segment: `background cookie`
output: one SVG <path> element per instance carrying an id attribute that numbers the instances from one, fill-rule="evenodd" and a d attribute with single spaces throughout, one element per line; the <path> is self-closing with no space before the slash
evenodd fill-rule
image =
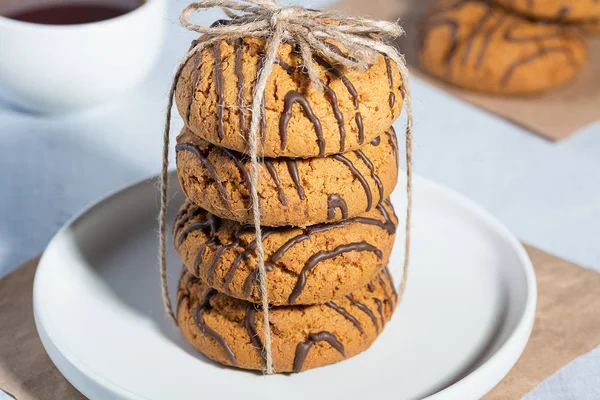
<path id="1" fill-rule="evenodd" d="M 277 307 L 270 308 L 271 336 L 275 372 L 297 372 L 341 361 L 367 349 L 379 334 L 391 316 L 397 300 L 394 284 L 386 267 L 369 283 L 351 294 L 321 305 Z M 246 369 L 262 370 L 264 366 L 262 351 L 264 340 L 262 314 L 255 304 L 231 298 L 209 287 L 184 270 L 180 283 L 177 302 L 177 320 L 184 337 L 198 350 L 210 358 L 220 363 Z"/>
<path id="2" fill-rule="evenodd" d="M 499 94 L 528 94 L 544 91 L 569 81 L 579 72 L 586 57 L 586 49 L 584 40 L 579 29 L 554 24 L 534 23 L 507 13 L 499 7 L 481 1 L 467 0 L 442 0 L 432 8 L 422 22 L 420 36 L 421 43 L 419 54 L 422 67 L 436 77 L 465 88 Z"/>
<path id="3" fill-rule="evenodd" d="M 574 23 L 584 31 L 584 33 L 591 35 L 596 35 L 600 34 L 600 17 L 595 19 L 584 21 L 575 21 Z"/>
<path id="4" fill-rule="evenodd" d="M 372 209 L 391 194 L 397 182 L 398 167 L 397 144 L 394 132 L 390 130 L 359 149 L 342 155 L 334 155 L 323 158 L 303 159 L 264 159 L 259 177 L 258 192 L 261 208 L 261 224 L 268 226 L 292 225 L 303 226 L 326 222 L 332 222 L 359 215 Z M 178 137 L 177 154 L 177 165 L 180 184 L 186 196 L 198 205 L 220 217 L 244 223 L 253 223 L 250 194 L 250 175 L 251 167 L 247 157 L 237 152 L 217 147 L 201 139 L 184 128 L 184 132 Z"/>
<path id="5" fill-rule="evenodd" d="M 266 118 L 261 125 L 263 142 L 259 148 L 266 157 L 317 157 L 357 149 L 361 144 L 369 142 L 390 126 L 400 114 L 402 103 L 401 77 L 394 63 L 381 56 L 377 62 L 366 71 L 351 71 L 332 66 L 320 58 L 314 58 L 321 73 L 321 78 L 328 88 L 321 93 L 313 88 L 301 66 L 301 61 L 290 44 L 283 44 L 278 51 L 279 58 L 269 77 L 265 94 L 265 104 Z M 191 59 L 184 68 L 177 83 L 176 100 L 178 109 L 186 124 L 193 132 L 212 143 L 244 153 L 249 153 L 246 139 L 250 125 L 250 108 L 257 71 L 263 59 L 264 43 L 262 39 L 245 38 L 231 43 L 224 42 L 204 50 L 201 56 Z"/>
<path id="6" fill-rule="evenodd" d="M 583 20 L 600 17 L 600 2 L 596 0 L 492 0 L 499 4 L 513 11 L 523 14 L 532 18 L 549 20 L 566 21 L 573 22 L 579 20 Z"/>
<path id="7" fill-rule="evenodd" d="M 303 229 L 294 227 L 264 228 L 262 232 L 269 293 L 269 303 L 277 305 L 323 303 L 347 293 L 365 284 L 387 263 L 393 244 L 397 220 L 390 202 L 386 201 L 373 210 L 358 217 L 336 223 L 315 225 Z M 258 269 L 255 248 L 254 227 L 227 220 L 223 220 L 188 202 L 182 208 L 173 230 L 176 250 L 190 272 L 221 292 L 237 298 L 260 303 L 261 296 L 256 282 Z"/>

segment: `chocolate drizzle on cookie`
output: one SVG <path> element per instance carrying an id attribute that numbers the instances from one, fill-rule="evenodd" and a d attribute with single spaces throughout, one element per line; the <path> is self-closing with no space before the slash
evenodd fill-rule
<path id="1" fill-rule="evenodd" d="M 281 66 L 281 68 L 289 74 L 293 74 L 296 70 L 296 67 L 289 64 L 277 57 L 274 62 L 280 66 Z"/>
<path id="2" fill-rule="evenodd" d="M 246 314 L 244 320 L 244 326 L 250 338 L 252 344 L 257 350 L 264 363 L 264 347 L 258 335 L 256 328 L 256 310 L 257 304 L 249 303 L 246 310 Z"/>
<path id="3" fill-rule="evenodd" d="M 243 38 L 239 38 L 234 41 L 235 65 L 234 69 L 237 80 L 237 105 L 239 112 L 239 120 L 240 130 L 245 138 L 247 129 L 246 124 L 246 120 L 244 111 L 245 105 L 245 82 L 243 72 Z"/>
<path id="4" fill-rule="evenodd" d="M 261 107 L 261 112 L 260 131 L 261 143 L 264 144 L 266 136 L 266 114 L 265 99 L 264 95 L 262 100 Z M 260 57 L 257 63 L 257 80 L 258 78 L 258 73 L 262 70 L 264 63 L 264 58 Z"/>
<path id="5" fill-rule="evenodd" d="M 556 17 L 551 19 L 551 21 L 558 22 L 565 22 L 565 17 L 570 13 L 571 7 L 567 4 L 561 4 L 557 12 Z M 526 0 L 526 8 L 530 11 L 534 10 L 536 5 L 534 0 Z M 511 7 L 516 7 L 516 0 L 511 0 L 509 3 Z M 598 4 L 599 0 L 591 0 Z M 534 15 L 534 13 L 531 14 Z M 544 18 L 539 18 L 542 19 Z"/>
<path id="6" fill-rule="evenodd" d="M 347 319 L 358 329 L 361 334 L 364 334 L 364 331 L 359 321 L 351 314 L 342 307 L 338 306 L 337 304 L 332 301 L 325 303 L 325 305 L 331 308 L 343 316 Z"/>
<path id="7" fill-rule="evenodd" d="M 353 57 L 348 54 L 344 53 L 338 46 L 333 43 L 329 42 L 324 42 L 327 47 L 338 55 L 347 59 L 353 62 L 357 62 L 356 58 Z"/>
<path id="8" fill-rule="evenodd" d="M 230 150 L 225 148 L 221 148 L 222 151 L 233 161 L 237 168 L 242 178 L 248 186 L 249 188 L 251 183 L 250 173 L 249 172 L 240 159 L 239 155 L 232 153 L 234 152 Z"/>
<path id="9" fill-rule="evenodd" d="M 205 233 L 213 236 L 218 228 L 219 220 L 216 216 L 207 213 L 207 218 L 205 221 L 195 222 L 186 227 L 179 235 L 177 241 L 177 245 L 180 246 L 190 233 L 199 230 L 205 231 Z M 203 210 L 196 210 L 195 206 L 188 215 L 183 219 L 191 219 L 195 217 L 195 215 L 200 215 Z M 209 231 L 207 233 L 206 230 L 208 227 Z"/>
<path id="10" fill-rule="evenodd" d="M 324 93 L 331 105 L 334 117 L 335 117 L 338 124 L 340 135 L 340 152 L 344 152 L 345 150 L 346 131 L 345 131 L 343 115 L 339 107 L 337 97 L 335 92 L 327 85 L 323 83 Z"/>
<path id="11" fill-rule="evenodd" d="M 522 21 L 514 20 L 505 30 L 502 37 L 506 41 L 514 43 L 520 43 L 535 42 L 541 40 L 559 38 L 564 37 L 565 31 L 556 26 L 542 23 L 538 24 L 540 26 L 546 26 L 552 30 L 546 34 L 524 35 L 519 35 L 515 32 L 522 26 Z"/>
<path id="12" fill-rule="evenodd" d="M 378 312 L 380 316 L 382 327 L 385 323 L 385 319 L 383 311 L 383 304 L 381 300 L 377 298 L 373 298 L 377 306 Z"/>
<path id="13" fill-rule="evenodd" d="M 379 199 L 378 204 L 380 204 L 384 199 L 384 191 L 383 184 L 376 172 L 373 164 L 367 156 L 360 150 L 355 150 L 354 152 L 365 164 L 370 171 L 371 177 L 375 182 L 377 186 L 379 195 Z"/>
<path id="14" fill-rule="evenodd" d="M 347 89 L 349 94 L 352 96 L 355 110 L 355 120 L 358 130 L 358 143 L 363 145 L 364 139 L 364 129 L 362 121 L 362 116 L 359 110 L 359 99 L 357 90 L 352 83 L 343 72 L 333 66 L 321 57 L 314 55 L 314 61 L 325 68 L 342 82 Z M 340 55 L 345 55 L 336 45 L 331 45 L 332 50 L 334 47 Z M 341 149 L 339 150 L 343 152 L 345 150 Z"/>
<path id="15" fill-rule="evenodd" d="M 221 248 L 226 247 L 226 250 L 233 249 L 238 247 L 244 247 L 244 250 L 236 256 L 225 277 L 224 288 L 225 293 L 230 294 L 230 284 L 233 279 L 234 275 L 242 260 L 246 260 L 250 258 L 256 247 L 256 241 L 254 240 L 247 245 L 243 246 L 240 239 L 241 235 L 248 232 L 253 232 L 253 227 L 249 225 L 243 225 L 234 232 L 234 241 L 225 247 L 223 244 Z M 289 229 L 286 227 L 263 227 L 263 241 L 271 235 Z M 257 269 L 250 273 L 246 281 L 245 287 L 249 287 L 248 291 L 249 293 L 254 279 L 249 276 L 256 275 Z M 215 252 L 211 265 L 217 265 L 221 258 L 222 253 Z M 211 282 L 215 269 L 211 268 L 209 271 L 208 275 Z M 271 265 L 266 265 L 266 270 L 269 272 L 273 270 Z"/>
<path id="16" fill-rule="evenodd" d="M 245 106 L 245 80 L 243 72 L 243 59 L 244 53 L 243 42 L 243 38 L 239 38 L 234 41 L 234 70 L 237 81 L 237 95 L 236 97 L 237 107 L 239 114 L 239 121 L 240 131 L 245 138 L 247 136 L 248 127 L 246 121 Z M 261 140 L 264 144 L 265 134 L 266 119 L 265 112 L 265 103 L 263 97 L 260 127 L 260 134 Z M 264 58 L 259 58 L 257 66 L 257 71 L 259 71 L 263 68 Z M 223 124 L 223 116 L 221 113 L 220 122 L 221 128 Z M 222 138 L 219 133 L 219 138 Z"/>
<path id="17" fill-rule="evenodd" d="M 493 18 L 494 11 L 492 7 L 488 7 L 483 15 L 477 22 L 466 39 L 462 57 L 461 62 L 462 65 L 465 65 L 468 61 L 472 46 L 475 39 L 479 34 L 482 30 L 489 19 Z M 482 50 L 486 48 L 485 42 L 482 46 Z"/>
<path id="18" fill-rule="evenodd" d="M 272 162 L 268 159 L 264 159 L 264 163 L 276 186 L 278 192 L 278 196 L 279 200 L 282 205 L 288 205 L 288 200 L 286 196 L 280 181 L 276 170 Z"/>
<path id="19" fill-rule="evenodd" d="M 215 68 L 214 75 L 217 99 L 216 100 L 217 132 L 219 140 L 224 138 L 224 86 L 223 68 L 221 54 L 220 43 L 215 43 L 213 46 L 214 68 Z"/>
<path id="20" fill-rule="evenodd" d="M 567 5 L 563 5 L 558 9 L 556 20 L 559 21 L 563 21 L 570 11 L 570 7 Z M 593 0 L 597 2 L 599 0 Z"/>
<path id="21" fill-rule="evenodd" d="M 331 156 L 334 159 L 339 161 L 348 167 L 353 176 L 359 181 L 365 192 L 366 197 L 367 201 L 367 206 L 365 211 L 371 210 L 373 203 L 372 194 L 371 189 L 365 178 L 361 173 L 354 165 L 350 160 L 343 155 L 339 154 L 336 154 Z"/>
<path id="22" fill-rule="evenodd" d="M 189 209 L 193 204 L 194 203 L 190 200 L 186 198 L 185 202 L 184 203 L 176 216 L 175 220 L 179 220 L 180 218 L 188 214 Z"/>
<path id="23" fill-rule="evenodd" d="M 362 121 L 362 117 L 359 111 L 358 94 L 354 86 L 345 74 L 318 55 L 313 55 L 313 60 L 328 71 L 341 80 L 346 87 L 348 91 L 353 98 L 353 104 L 356 111 L 355 116 L 355 120 L 358 130 L 358 143 L 361 144 L 364 142 L 364 129 Z M 333 114 L 338 124 L 340 135 L 340 152 L 345 152 L 345 145 L 346 135 L 344 118 L 339 106 L 336 93 L 328 85 L 321 81 L 323 85 L 325 95 L 332 107 Z M 330 48 L 334 49 L 340 56 L 345 54 L 336 46 L 331 44 Z M 301 65 L 297 67 L 305 74 L 306 74 L 305 68 Z M 300 54 L 296 48 L 295 52 L 298 57 Z"/>
<path id="24" fill-rule="evenodd" d="M 192 104 L 195 97 L 195 93 L 199 79 L 201 64 L 200 62 L 201 54 L 200 52 L 195 52 L 193 59 L 193 81 L 191 89 L 191 93 L 189 99 L 186 109 L 186 122 L 189 127 L 190 122 L 191 110 Z"/>
<path id="25" fill-rule="evenodd" d="M 421 29 L 419 41 L 420 45 L 418 46 L 422 49 L 425 45 L 426 37 L 434 28 L 441 27 L 447 27 L 450 29 L 451 33 L 450 45 L 448 50 L 443 58 L 443 62 L 448 65 L 452 59 L 459 45 L 459 39 L 458 30 L 459 32 L 458 22 L 454 20 L 447 18 L 442 19 L 437 19 L 433 21 L 427 21 L 427 23 L 420 26 Z"/>
<path id="26" fill-rule="evenodd" d="M 328 206 L 327 217 L 329 221 L 335 218 L 335 210 L 339 208 L 341 215 L 341 219 L 348 219 L 348 208 L 346 203 L 342 197 L 338 194 L 330 194 L 328 197 Z"/>
<path id="27" fill-rule="evenodd" d="M 191 201 L 187 200 L 187 201 L 176 217 L 174 221 L 178 221 L 173 228 L 173 236 L 176 237 L 178 236 L 179 232 L 188 221 L 198 215 L 199 215 L 205 211 L 200 208 L 196 208 L 190 214 L 189 209 L 193 204 Z"/>
<path id="28" fill-rule="evenodd" d="M 507 68 L 504 74 L 500 80 L 500 84 L 503 86 L 507 86 L 516 69 L 521 66 L 531 63 L 536 60 L 550 54 L 564 54 L 567 58 L 573 67 L 577 67 L 577 63 L 574 57 L 571 49 L 567 46 L 549 46 L 547 47 L 541 47 L 535 52 L 512 62 Z M 513 38 L 512 41 L 525 41 L 538 42 L 542 40 L 553 36 L 547 36 L 547 37 Z"/>
<path id="29" fill-rule="evenodd" d="M 344 357 L 345 357 L 345 352 L 344 347 L 332 333 L 326 331 L 322 331 L 317 333 L 311 333 L 306 342 L 299 343 L 296 348 L 294 362 L 294 367 L 293 371 L 296 373 L 301 372 L 305 360 L 311 347 L 318 342 L 324 341 L 328 343 Z"/>
<path id="30" fill-rule="evenodd" d="M 475 63 L 475 68 L 480 68 L 484 58 L 486 52 L 492 37 L 493 33 L 497 31 L 504 22 L 507 15 L 502 14 L 498 19 L 495 24 L 490 27 L 486 32 L 484 36 L 484 39 Z"/>
<path id="31" fill-rule="evenodd" d="M 389 105 L 391 109 L 391 112 L 392 118 L 395 118 L 394 111 L 393 109 L 395 105 L 395 101 L 396 99 L 394 90 L 394 84 L 392 71 L 391 67 L 391 63 L 389 57 L 385 56 L 384 57 L 385 62 L 386 66 L 386 69 L 390 91 L 389 96 Z"/>
<path id="32" fill-rule="evenodd" d="M 254 283 L 258 281 L 259 277 L 258 276 L 259 271 L 257 267 L 249 274 L 245 281 L 244 288 L 244 294 L 246 297 L 250 296 Z M 265 268 L 267 272 L 272 272 L 274 267 L 270 264 L 265 264 Z"/>
<path id="33" fill-rule="evenodd" d="M 514 72 L 518 67 L 523 65 L 528 64 L 546 55 L 554 53 L 565 53 L 565 51 L 570 52 L 570 49 L 565 46 L 558 46 L 554 47 L 549 47 L 540 49 L 536 52 L 525 57 L 517 60 L 510 64 L 501 79 L 500 82 L 502 86 L 506 86 Z"/>
<path id="34" fill-rule="evenodd" d="M 228 209 L 231 207 L 229 195 L 215 168 L 212 164 L 208 159 L 208 152 L 201 150 L 198 146 L 188 143 L 180 143 L 176 145 L 176 152 L 184 150 L 191 152 L 195 156 L 199 159 L 206 169 L 207 172 L 211 177 L 217 186 L 218 191 L 223 201 Z"/>
<path id="35" fill-rule="evenodd" d="M 371 309 L 364 304 L 358 301 L 354 298 L 353 294 L 349 294 L 345 296 L 352 304 L 353 305 L 366 314 L 367 314 L 373 323 L 375 327 L 377 333 L 379 333 L 380 329 L 377 319 Z"/>
<path id="36" fill-rule="evenodd" d="M 284 110 L 281 116 L 279 124 L 279 130 L 281 143 L 280 150 L 285 150 L 287 142 L 287 127 L 293 113 L 293 105 L 298 104 L 302 107 L 306 116 L 312 123 L 316 133 L 319 150 L 319 157 L 323 157 L 325 154 L 325 143 L 320 120 L 313 112 L 308 99 L 302 93 L 295 91 L 289 91 L 284 98 Z"/>
<path id="37" fill-rule="evenodd" d="M 198 249 L 195 257 L 193 263 L 193 268 L 195 276 L 200 276 L 199 267 L 203 260 L 204 252 L 208 247 L 215 246 L 219 244 L 217 237 L 212 237 L 212 238 L 201 244 Z"/>
<path id="38" fill-rule="evenodd" d="M 394 304 L 394 303 L 391 298 L 384 282 L 382 278 L 381 277 L 381 273 L 377 274 L 376 278 L 382 288 L 384 295 L 386 298 L 386 299 L 390 305 Z"/>
<path id="39" fill-rule="evenodd" d="M 364 129 L 362 121 L 362 117 L 359 109 L 358 94 L 355 87 L 345 74 L 320 57 L 315 55 L 313 58 L 315 62 L 325 68 L 342 82 L 352 97 L 355 110 L 355 121 L 357 125 L 358 133 L 358 143 L 361 144 L 364 142 Z M 345 151 L 345 139 L 346 133 L 343 127 L 344 122 L 343 117 L 337 105 L 337 98 L 335 97 L 335 106 L 334 104 L 334 100 L 330 99 L 336 118 L 340 127 L 340 152 Z M 333 92 L 327 85 L 326 94 L 329 92 L 335 96 L 335 92 Z M 338 118 L 336 113 L 340 113 Z"/>
<path id="40" fill-rule="evenodd" d="M 224 338 L 207 325 L 203 316 L 205 311 L 212 309 L 210 302 L 211 297 L 218 293 L 216 290 L 211 288 L 205 292 L 201 303 L 193 313 L 194 322 L 199 331 L 219 344 L 227 356 L 231 365 L 236 366 L 236 361 L 235 356 Z"/>
<path id="41" fill-rule="evenodd" d="M 388 138 L 388 142 L 392 149 L 395 161 L 396 161 L 396 165 L 398 168 L 399 163 L 398 146 L 396 134 L 394 127 L 390 127 L 390 131 L 386 131 L 385 133 Z"/>
<path id="42" fill-rule="evenodd" d="M 223 253 L 228 250 L 237 246 L 236 242 L 230 244 L 221 246 L 216 249 L 214 253 L 213 258 L 209 267 L 207 274 L 207 281 L 208 285 L 213 285 L 213 276 L 216 269 Z"/>
<path id="43" fill-rule="evenodd" d="M 320 262 L 336 257 L 347 252 L 358 251 L 360 252 L 365 251 L 372 252 L 376 255 L 378 259 L 382 259 L 382 252 L 374 246 L 364 241 L 359 242 L 350 243 L 339 246 L 332 250 L 322 250 L 311 256 L 306 262 L 299 275 L 295 286 L 291 294 L 288 299 L 289 304 L 294 304 L 297 299 L 303 291 L 306 284 L 306 274 Z"/>
<path id="44" fill-rule="evenodd" d="M 234 234 L 234 241 L 227 248 L 245 247 L 243 251 L 237 255 L 226 275 L 224 286 L 224 291 L 228 294 L 230 294 L 229 286 L 241 261 L 249 259 L 256 247 L 256 241 L 254 240 L 245 246 L 242 246 L 240 236 L 244 233 L 253 232 L 253 227 L 249 225 L 242 225 Z M 271 234 L 282 232 L 288 229 L 287 227 L 263 227 L 263 240 L 266 240 Z M 250 287 L 249 292 L 254 279 L 249 276 L 259 270 L 253 270 L 250 274 L 246 281 L 245 287 Z M 213 263 L 220 261 L 220 255 L 215 254 Z M 269 272 L 273 270 L 272 266 L 266 264 L 266 270 Z M 210 275 L 211 277 L 215 270 L 213 270 Z"/>
<path id="45" fill-rule="evenodd" d="M 303 187 L 301 184 L 299 176 L 298 168 L 296 160 L 290 159 L 286 159 L 286 163 L 290 176 L 296 187 L 300 199 L 303 200 L 305 199 L 305 192 Z"/>
<path id="46" fill-rule="evenodd" d="M 271 255 L 270 261 L 274 263 L 280 260 L 290 248 L 299 243 L 310 238 L 314 233 L 324 232 L 343 227 L 353 223 L 357 223 L 369 225 L 373 225 L 385 230 L 389 234 L 394 234 L 396 227 L 394 222 L 390 218 L 389 214 L 383 206 L 378 206 L 377 208 L 380 212 L 384 220 L 382 221 L 374 218 L 362 217 L 357 217 L 345 220 L 335 223 L 325 223 L 313 225 L 304 229 L 302 233 L 290 239 Z"/>
<path id="47" fill-rule="evenodd" d="M 189 301 L 190 293 L 189 287 L 193 281 L 194 282 L 198 279 L 191 274 L 186 274 L 186 270 L 187 269 L 183 268 L 180 278 L 180 282 L 187 275 L 187 279 L 183 286 L 182 290 L 178 293 L 176 310 L 178 312 L 179 308 L 184 300 L 188 299 Z"/>

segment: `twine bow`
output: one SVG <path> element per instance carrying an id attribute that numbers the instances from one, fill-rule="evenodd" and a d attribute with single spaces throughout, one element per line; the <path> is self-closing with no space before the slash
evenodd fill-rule
<path id="1" fill-rule="evenodd" d="M 342 16 L 336 12 L 313 10 L 295 6 L 287 7 L 270 0 L 204 0 L 191 3 L 181 12 L 180 21 L 182 26 L 201 35 L 194 43 L 177 68 L 170 90 L 163 139 L 163 159 L 160 184 L 161 200 L 159 216 L 159 264 L 163 302 L 169 317 L 177 324 L 168 292 L 166 273 L 166 225 L 170 123 L 176 85 L 186 63 L 195 55 L 208 46 L 224 41 L 245 37 L 263 38 L 266 42 L 265 59 L 254 89 L 251 111 L 251 122 L 248 140 L 251 165 L 251 176 L 250 187 L 255 234 L 264 329 L 265 373 L 270 374 L 274 372 L 272 359 L 266 272 L 260 222 L 259 200 L 257 191 L 259 168 L 259 162 L 257 133 L 262 111 L 260 106 L 263 102 L 265 88 L 280 46 L 285 41 L 298 46 L 307 75 L 317 90 L 323 90 L 323 85 L 313 61 L 313 56 L 317 55 L 332 63 L 353 70 L 367 69 L 382 53 L 394 61 L 400 71 L 407 115 L 406 138 L 407 182 L 407 204 L 404 271 L 399 290 L 399 301 L 405 288 L 409 262 L 410 234 L 410 223 L 412 204 L 411 186 L 412 168 L 412 130 L 413 122 L 407 69 L 402 55 L 393 47 L 384 42 L 402 36 L 404 31 L 397 23 L 360 18 Z M 219 6 L 230 19 L 219 21 L 209 27 L 193 24 L 189 19 L 195 11 Z M 330 39 L 336 41 L 347 51 L 348 56 L 329 44 Z"/>

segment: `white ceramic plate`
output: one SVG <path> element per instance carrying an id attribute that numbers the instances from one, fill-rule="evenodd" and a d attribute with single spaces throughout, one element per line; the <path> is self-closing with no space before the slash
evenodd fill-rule
<path id="1" fill-rule="evenodd" d="M 532 266 L 521 244 L 504 226 L 469 200 L 425 179 L 416 178 L 414 184 L 413 254 L 407 292 L 393 319 L 369 350 L 347 361 L 297 374 L 266 376 L 218 366 L 197 353 L 168 321 L 162 309 L 156 261 L 157 244 L 155 219 L 158 199 L 154 181 L 148 180 L 119 191 L 96 204 L 64 226 L 47 247 L 38 268 L 34 285 L 34 312 L 38 331 L 46 350 L 58 368 L 77 389 L 91 399 L 305 399 L 325 398 L 348 399 L 382 398 L 475 399 L 483 395 L 502 379 L 519 357 L 529 337 L 534 319 L 536 288 Z M 396 280 L 400 281 L 404 238 L 399 233 L 390 264 Z M 175 285 L 181 263 L 172 251 L 169 255 L 171 287 Z M 405 205 L 404 194 L 398 189 L 392 198 L 400 216 Z M 183 199 L 179 192 L 171 201 L 170 222 Z"/>

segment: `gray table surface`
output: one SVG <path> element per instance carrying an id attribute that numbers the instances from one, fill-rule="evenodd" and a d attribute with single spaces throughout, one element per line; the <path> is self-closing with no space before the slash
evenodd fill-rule
<path id="1" fill-rule="evenodd" d="M 557 143 L 549 142 L 513 124 L 459 100 L 414 77 L 412 81 L 416 133 L 414 156 L 414 171 L 466 195 L 497 216 L 521 239 L 537 247 L 582 265 L 600 271 L 600 121 L 586 127 L 570 139 Z M 0 277 L 43 250 L 57 229 L 73 214 L 100 197 L 128 183 L 158 173 L 160 166 L 161 132 L 168 88 L 174 67 L 194 36 L 177 26 L 177 16 L 186 1 L 170 1 L 168 35 L 161 60 L 146 83 L 124 96 L 98 108 L 75 114 L 49 117 L 26 114 L 0 102 Z M 571 363 L 528 394 L 527 399 L 600 399 L 600 353 L 598 349 Z M 209 10 L 197 20 L 206 23 L 217 18 L 218 12 Z M 328 0 L 310 1 L 311 7 L 327 4 Z M 182 123 L 175 118 L 173 131 L 177 133 Z"/>

